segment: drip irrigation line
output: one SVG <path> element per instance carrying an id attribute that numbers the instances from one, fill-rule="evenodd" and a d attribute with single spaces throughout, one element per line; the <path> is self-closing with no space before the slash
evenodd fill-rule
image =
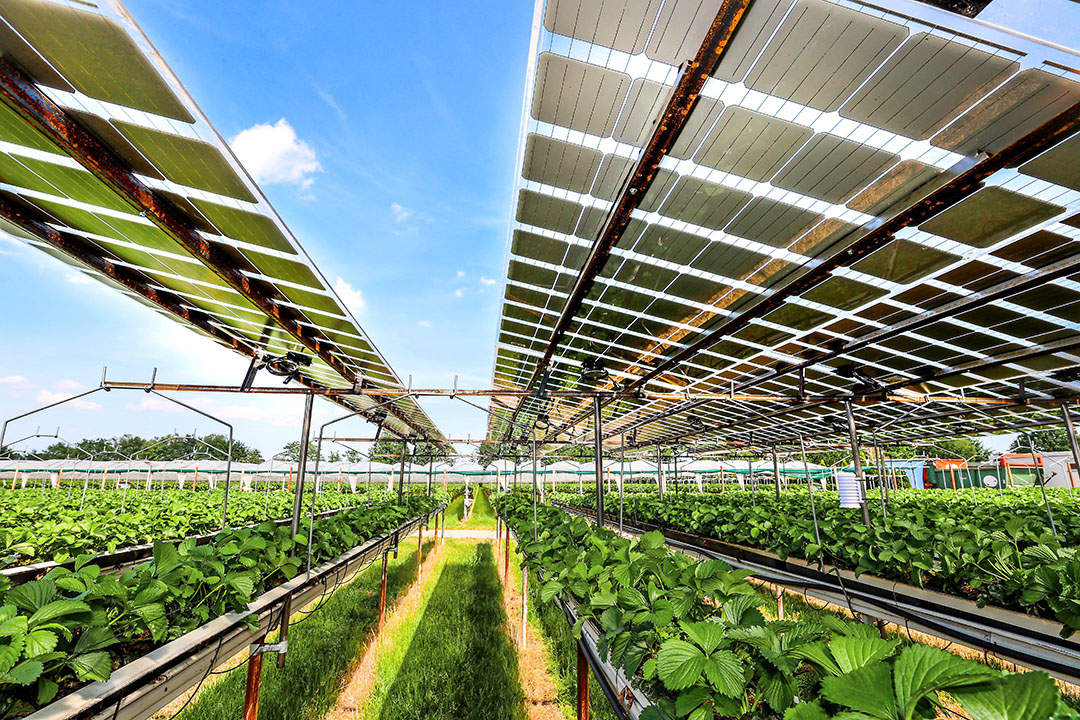
<path id="1" fill-rule="evenodd" d="M 191 702 L 198 694 L 202 686 L 212 670 L 217 661 L 224 638 L 222 636 L 219 640 L 213 657 L 210 662 L 206 671 L 188 698 L 181 707 L 181 708 L 171 715 L 167 720 L 174 720 Z M 118 715 L 122 698 L 117 701 L 116 709 L 113 716 L 113 720 L 115 720 Z"/>

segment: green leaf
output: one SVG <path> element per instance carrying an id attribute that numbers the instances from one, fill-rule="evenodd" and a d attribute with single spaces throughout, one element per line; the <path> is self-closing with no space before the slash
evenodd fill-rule
<path id="1" fill-rule="evenodd" d="M 795 697 L 796 685 L 794 677 L 784 672 L 765 665 L 758 680 L 758 690 L 775 712 L 783 712 L 791 705 Z"/>
<path id="2" fill-rule="evenodd" d="M 946 651 L 924 645 L 914 645 L 906 648 L 899 656 L 894 667 L 894 681 L 896 704 L 903 717 L 910 718 L 918 702 L 939 690 L 945 690 L 979 683 L 997 675 L 995 671 L 977 662 L 964 660 Z"/>
<path id="3" fill-rule="evenodd" d="M 21 663 L 12 669 L 8 674 L 11 677 L 20 685 L 27 685 L 35 681 L 40 675 L 43 670 L 43 664 L 37 661 L 29 660 Z"/>
<path id="4" fill-rule="evenodd" d="M 51 702 L 56 696 L 59 686 L 56 682 L 44 677 L 39 677 L 38 681 L 36 705 L 42 706 Z"/>
<path id="5" fill-rule="evenodd" d="M 645 549 L 656 549 L 664 547 L 665 543 L 665 539 L 663 535 L 660 531 L 655 530 L 644 533 L 639 540 L 639 547 Z"/>
<path id="6" fill-rule="evenodd" d="M 104 651 L 97 651 L 78 656 L 72 659 L 70 664 L 76 675 L 81 680 L 90 680 L 107 681 L 111 673 L 111 662 L 109 654 Z"/>
<path id="7" fill-rule="evenodd" d="M 885 658 L 891 655 L 899 644 L 899 640 L 885 640 L 879 637 L 861 637 L 847 636 L 834 638 L 829 644 L 829 648 L 833 657 L 840 668 L 845 673 Z"/>
<path id="8" fill-rule="evenodd" d="M 831 702 L 862 712 L 872 717 L 882 720 L 897 720 L 897 707 L 896 698 L 892 688 L 893 682 L 891 669 L 887 663 L 876 663 L 837 677 L 827 677 L 822 680 L 822 695 Z"/>
<path id="9" fill-rule="evenodd" d="M 843 671 L 833 657 L 827 645 L 823 642 L 815 642 L 799 645 L 791 648 L 789 654 L 795 657 L 807 660 L 830 675 L 837 676 L 842 675 Z"/>
<path id="10" fill-rule="evenodd" d="M 31 658 L 51 652 L 56 646 L 59 639 L 56 634 L 47 630 L 38 629 L 31 632 L 26 635 L 25 640 L 24 653 L 26 657 Z"/>
<path id="11" fill-rule="evenodd" d="M 703 651 L 707 655 L 717 648 L 724 639 L 726 634 L 724 626 L 715 622 L 704 621 L 693 623 L 680 623 L 682 628 L 694 643 L 698 645 Z"/>
<path id="12" fill-rule="evenodd" d="M 153 556 L 155 564 L 155 574 L 161 576 L 166 574 L 179 565 L 179 553 L 175 545 L 171 543 L 162 541 L 155 541 L 153 547 Z"/>
<path id="13" fill-rule="evenodd" d="M 669 639 L 662 644 L 657 655 L 657 669 L 659 677 L 668 689 L 677 691 L 690 687 L 701 677 L 706 658 L 700 649 L 691 644 L 679 639 Z"/>
<path id="14" fill-rule="evenodd" d="M 254 580 L 252 576 L 247 574 L 230 576 L 228 580 L 229 584 L 231 585 L 243 595 L 249 598 L 254 591 Z"/>
<path id="15" fill-rule="evenodd" d="M 89 627 L 83 631 L 76 642 L 73 650 L 74 654 L 80 654 L 103 649 L 114 644 L 118 641 L 108 626 L 101 625 Z"/>
<path id="16" fill-rule="evenodd" d="M 745 688 L 746 682 L 743 663 L 732 651 L 723 650 L 714 653 L 706 659 L 703 669 L 706 677 L 715 690 L 721 694 L 733 698 L 741 695 Z"/>
<path id="17" fill-rule="evenodd" d="M 546 603 L 549 602 L 564 589 L 563 583 L 556 581 L 551 581 L 544 585 L 541 590 L 541 600 Z"/>
<path id="18" fill-rule="evenodd" d="M 817 702 L 803 702 L 786 709 L 784 716 L 784 720 L 829 720 L 829 715 Z"/>
<path id="19" fill-rule="evenodd" d="M 91 610 L 90 606 L 81 601 L 63 599 L 51 602 L 38 610 L 31 615 L 28 621 L 29 628 L 33 628 L 55 618 L 77 613 L 88 612 Z"/>
<path id="20" fill-rule="evenodd" d="M 1059 693 L 1056 684 L 1045 672 L 1029 672 L 1020 674 L 1011 674 L 982 683 L 950 691 L 972 720 L 1041 720 L 1052 716 L 1058 704 Z"/>
<path id="21" fill-rule="evenodd" d="M 0 674 L 8 672 L 16 663 L 21 653 L 21 645 L 17 646 L 9 645 L 0 645 Z"/>
<path id="22" fill-rule="evenodd" d="M 56 597 L 57 589 L 53 581 L 44 579 L 24 583 L 8 591 L 6 598 L 7 601 L 28 612 L 34 612 L 48 604 Z"/>
<path id="23" fill-rule="evenodd" d="M 676 713 L 678 717 L 683 717 L 687 715 L 701 704 L 710 699 L 711 693 L 705 688 L 700 686 L 691 688 L 685 692 L 679 694 L 676 700 Z"/>

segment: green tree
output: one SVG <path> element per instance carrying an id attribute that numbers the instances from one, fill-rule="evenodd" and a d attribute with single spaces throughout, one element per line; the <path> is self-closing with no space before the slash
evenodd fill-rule
<path id="1" fill-rule="evenodd" d="M 1035 448 L 1036 452 L 1063 452 L 1071 450 L 1067 432 L 1063 429 L 1049 429 L 1045 430 L 1033 431 L 1028 433 Z M 1009 451 L 1015 453 L 1021 453 L 1030 452 L 1028 442 L 1024 434 L 1020 434 L 1011 443 Z"/>
<path id="2" fill-rule="evenodd" d="M 407 447 L 406 462 L 416 464 L 426 464 L 433 460 L 437 462 L 447 457 L 447 451 L 432 443 L 421 442 Z M 400 463 L 402 452 L 402 443 L 398 441 L 381 440 L 370 447 L 369 454 L 373 461 L 389 464 L 395 464 Z"/>
<path id="3" fill-rule="evenodd" d="M 936 456 L 940 457 L 944 456 L 959 459 L 973 459 L 979 461 L 989 460 L 991 453 L 978 439 L 958 438 L 945 440 L 936 440 L 930 445 L 919 450 L 919 455 L 926 457 Z"/>
<path id="4" fill-rule="evenodd" d="M 283 448 L 275 457 L 287 462 L 299 462 L 300 450 L 300 441 L 293 441 L 286 444 Z M 318 449 L 315 443 L 309 442 L 307 457 L 309 461 L 313 462 L 317 459 L 318 453 Z"/>

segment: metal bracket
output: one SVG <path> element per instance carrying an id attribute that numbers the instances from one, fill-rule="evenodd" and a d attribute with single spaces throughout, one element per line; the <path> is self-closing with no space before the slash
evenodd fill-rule
<path id="1" fill-rule="evenodd" d="M 250 645 L 249 652 L 250 657 L 267 653 L 271 653 L 286 654 L 288 647 L 288 639 L 274 643 L 261 643 L 257 642 Z"/>

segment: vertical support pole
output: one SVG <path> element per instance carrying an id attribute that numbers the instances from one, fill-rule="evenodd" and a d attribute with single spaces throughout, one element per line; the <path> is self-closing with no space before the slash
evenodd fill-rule
<path id="1" fill-rule="evenodd" d="M 625 466 L 625 434 L 620 434 L 620 464 L 619 487 L 619 532 L 623 533 L 624 505 Z"/>
<path id="2" fill-rule="evenodd" d="M 263 654 L 259 652 L 252 656 L 248 661 L 245 695 L 242 719 L 247 720 L 257 720 L 263 658 Z"/>
<path id="3" fill-rule="evenodd" d="M 861 462 L 854 418 L 851 402 L 849 400 L 845 405 L 851 449 L 853 458 L 853 465 L 857 479 L 862 490 L 860 504 L 864 525 L 869 528 L 871 526 L 871 522 L 868 508 L 866 483 Z"/>
<path id="4" fill-rule="evenodd" d="M 538 486 L 537 467 L 537 457 L 536 453 L 537 445 L 535 436 L 532 441 L 532 489 L 533 511 L 533 537 L 535 543 L 538 538 L 537 503 Z"/>
<path id="5" fill-rule="evenodd" d="M 418 540 L 417 563 L 417 580 L 419 583 L 422 578 L 422 562 L 423 558 L 422 553 L 423 530 L 424 526 L 422 522 L 418 526 Z"/>
<path id="6" fill-rule="evenodd" d="M 887 490 L 883 475 L 884 459 L 875 430 L 872 434 L 874 457 L 874 461 L 876 468 L 879 487 L 879 498 L 881 505 L 883 520 L 887 517 L 886 502 L 886 498 Z"/>
<path id="7" fill-rule="evenodd" d="M 297 478 L 292 520 L 290 525 L 291 536 L 295 537 L 299 533 L 302 509 L 302 504 L 308 445 L 313 407 L 314 393 L 308 392 L 305 396 L 304 412 L 297 470 Z M 279 636 L 279 642 L 287 642 L 289 620 L 291 613 L 291 597 L 287 596 L 284 601 L 281 616 Z M 279 653 L 277 657 L 277 664 L 279 668 L 283 668 L 285 664 L 285 653 Z"/>
<path id="8" fill-rule="evenodd" d="M 771 452 L 774 472 L 775 494 L 778 501 L 781 499 L 781 488 L 778 458 L 775 444 L 771 448 Z"/>
<path id="9" fill-rule="evenodd" d="M 440 528 L 440 544 L 445 545 L 445 530 L 446 510 L 444 506 L 442 513 L 442 520 Z"/>
<path id="10" fill-rule="evenodd" d="M 679 451 L 678 445 L 675 445 L 673 451 L 673 477 L 675 491 L 677 495 L 679 491 L 678 457 Z"/>
<path id="11" fill-rule="evenodd" d="M 224 531 L 227 526 L 227 516 L 228 510 L 229 492 L 231 481 L 231 471 L 233 443 L 233 427 L 229 424 L 229 438 L 227 454 L 226 476 L 223 503 L 223 513 L 222 530 Z M 310 412 L 305 408 L 306 416 L 310 422 Z M 309 392 L 309 397 L 312 397 Z"/>
<path id="12" fill-rule="evenodd" d="M 1040 469 L 1039 458 L 1037 455 L 1029 433 L 1025 431 L 1024 436 L 1029 448 L 1034 466 L 1035 478 L 1040 488 L 1051 528 L 1054 537 L 1058 538 L 1056 526 L 1048 499 L 1045 487 L 1045 480 Z"/>
<path id="13" fill-rule="evenodd" d="M 662 460 L 661 447 L 658 442 L 656 446 L 657 468 L 657 473 L 658 495 L 659 499 L 663 500 L 664 491 L 663 487 L 662 468 Z"/>
<path id="14" fill-rule="evenodd" d="M 775 594 L 777 605 L 777 620 L 785 620 L 784 611 L 784 592 L 782 586 L 778 585 L 774 585 Z"/>
<path id="15" fill-rule="evenodd" d="M 582 639 L 577 639 L 576 676 L 576 720 L 589 720 L 590 715 L 589 694 L 589 668 L 583 648 Z"/>
<path id="16" fill-rule="evenodd" d="M 799 441 L 801 454 L 808 487 L 812 517 L 815 535 L 815 541 L 819 549 L 819 568 L 824 569 L 823 555 L 820 554 L 821 550 L 821 540 L 816 509 L 814 494 L 814 485 L 812 481 L 808 464 L 803 436 L 799 432 Z"/>
<path id="17" fill-rule="evenodd" d="M 599 395 L 594 395 L 594 443 L 596 490 L 596 522 L 598 528 L 604 526 L 604 503 L 602 475 L 603 471 L 602 436 L 602 426 L 601 399 Z"/>
<path id="18" fill-rule="evenodd" d="M 504 571 L 503 575 L 506 582 L 509 582 L 509 571 L 510 549 L 510 530 L 508 525 L 506 525 L 505 537 L 504 562 Z"/>
<path id="19" fill-rule="evenodd" d="M 1077 439 L 1075 431 L 1071 417 L 1068 412 L 1068 406 L 1062 403 L 1061 411 L 1074 463 L 1079 473 L 1080 471 L 1080 444 Z M 1068 464 L 1066 461 L 1066 467 L 1070 480 L 1071 490 L 1076 487 L 1072 472 L 1068 468 Z"/>
<path id="20" fill-rule="evenodd" d="M 378 626 L 379 632 L 383 628 L 385 616 L 387 577 L 387 571 L 389 551 L 384 551 L 382 557 L 379 613 Z"/>
<path id="21" fill-rule="evenodd" d="M 404 504 L 403 494 L 404 488 L 405 460 L 406 460 L 407 444 L 404 438 L 402 438 L 402 447 L 400 467 L 400 472 L 398 482 L 398 505 L 400 506 Z"/>

